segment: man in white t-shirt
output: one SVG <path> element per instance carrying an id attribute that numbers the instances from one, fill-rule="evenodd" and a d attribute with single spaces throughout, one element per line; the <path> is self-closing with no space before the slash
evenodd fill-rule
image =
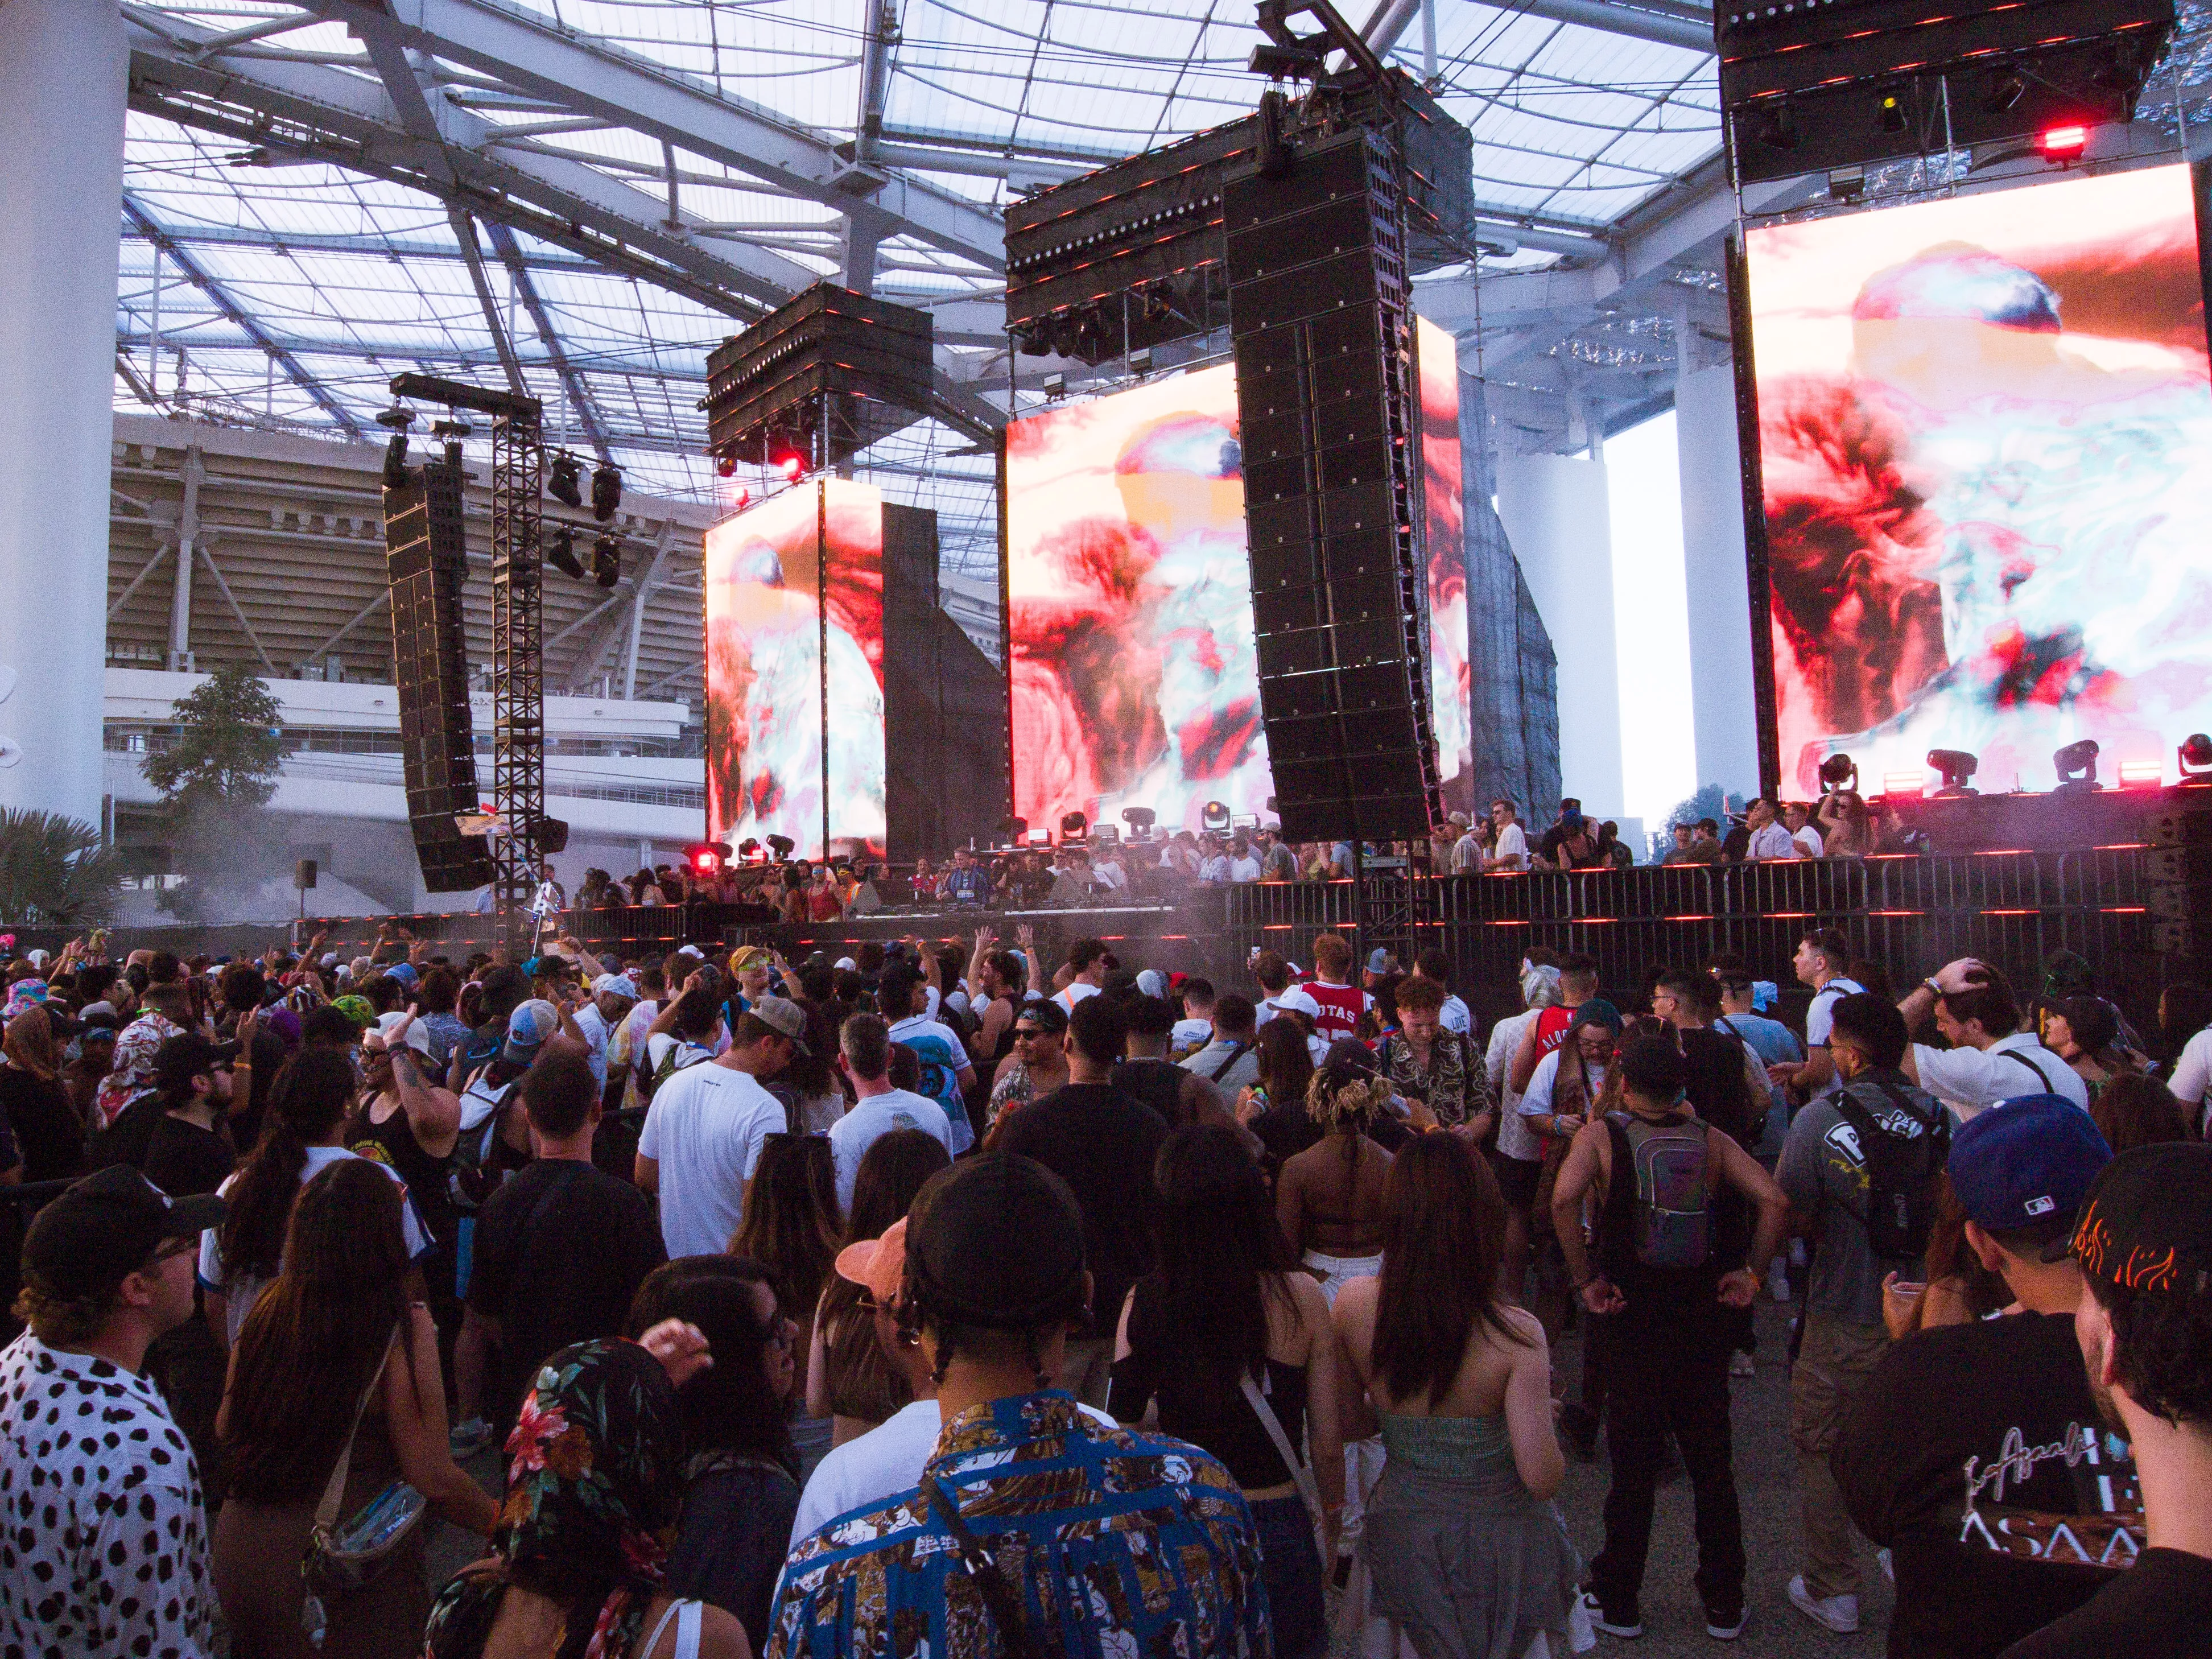
<path id="1" fill-rule="evenodd" d="M 740 1018 L 730 1047 L 719 1059 L 678 1072 L 660 1086 L 651 1103 L 635 1157 L 635 1182 L 645 1192 L 657 1194 L 665 1245 L 671 1258 L 724 1252 L 742 1219 L 744 1192 L 769 1133 L 787 1127 L 787 1110 L 758 1081 L 782 1070 L 794 1054 L 805 1054 L 804 1013 L 787 999 L 767 997 Z"/>
<path id="2" fill-rule="evenodd" d="M 1103 943 L 1095 939 L 1078 939 L 1070 945 L 1066 963 L 1074 974 L 1069 983 L 1052 998 L 1071 1016 L 1076 1003 L 1098 993 L 1108 973 L 1113 970 L 1110 955 Z"/>
<path id="3" fill-rule="evenodd" d="M 1526 872 L 1529 866 L 1526 833 L 1517 821 L 1516 808 L 1512 801 L 1501 798 L 1491 804 L 1491 817 L 1496 833 L 1493 848 L 1480 859 L 1480 868 L 1485 873 Z"/>
<path id="4" fill-rule="evenodd" d="M 1231 884 L 1255 883 L 1261 879 L 1261 867 L 1260 861 L 1253 854 L 1248 842 L 1240 836 L 1231 843 L 1228 879 Z"/>
<path id="5" fill-rule="evenodd" d="M 1861 993 L 1865 988 L 1845 975 L 1850 958 L 1849 943 L 1838 929 L 1820 927 L 1802 936 L 1792 963 L 1798 980 L 1815 991 L 1806 1017 L 1805 1032 L 1808 1059 L 1801 1063 L 1778 1062 L 1766 1066 L 1769 1081 L 1784 1085 L 1799 1101 L 1808 1103 L 1839 1093 L 1843 1086 L 1834 1070 L 1829 1048 L 1834 1004 L 1844 995 Z"/>
<path id="6" fill-rule="evenodd" d="M 933 1098 L 891 1086 L 887 1077 L 892 1039 L 887 1024 L 878 1016 L 863 1013 L 848 1017 L 840 1032 L 840 1051 L 845 1073 L 853 1084 L 856 1103 L 829 1129 L 841 1210 L 850 1212 L 859 1167 L 868 1148 L 885 1134 L 906 1127 L 923 1130 L 939 1140 L 950 1157 L 954 1151 L 952 1130 L 945 1108 Z"/>
<path id="7" fill-rule="evenodd" d="M 1906 1049 L 1904 1070 L 1917 1084 L 1948 1103 L 1962 1121 L 2002 1101 L 2037 1094 L 2055 1094 L 2086 1111 L 2090 1104 L 2086 1083 L 2064 1059 L 2042 1045 L 2033 1031 L 2021 1030 L 2022 1014 L 2008 985 L 1996 970 L 1969 957 L 1947 964 L 1899 1001 L 1909 1028 L 1932 1011 L 1937 1027 L 1951 1047 L 1944 1050 L 1916 1042 Z"/>
<path id="8" fill-rule="evenodd" d="M 603 1093 L 608 1079 L 608 1053 L 610 1036 L 638 999 L 637 988 L 626 975 L 603 972 L 591 982 L 592 1000 L 574 1009 L 572 1016 L 587 1046 L 587 1056 L 596 1082 Z"/>
<path id="9" fill-rule="evenodd" d="M 1819 859 L 1825 856 L 1825 844 L 1820 830 L 1811 823 L 1808 809 L 1803 803 L 1787 803 L 1783 809 L 1783 825 L 1790 833 L 1799 856 L 1808 859 Z"/>
<path id="10" fill-rule="evenodd" d="M 886 968 L 878 990 L 879 1003 L 887 1011 L 905 1008 L 911 1012 L 889 1024 L 888 1040 L 912 1049 L 921 1064 L 921 1092 L 939 1103 L 947 1120 L 950 1151 L 957 1156 L 974 1145 L 975 1134 L 965 1104 L 964 1091 L 975 1085 L 975 1075 L 966 1046 L 957 1034 L 936 1018 L 924 994 L 936 988 L 923 981 L 921 971 L 902 961 Z M 925 969 L 933 981 L 939 973 L 936 962 L 925 952 Z"/>
<path id="11" fill-rule="evenodd" d="M 830 1522 L 918 1486 L 944 1428 L 945 1417 L 937 1398 L 937 1383 L 919 1341 L 901 1333 L 896 1311 L 904 1291 L 906 1218 L 900 1218 L 878 1239 L 855 1242 L 840 1252 L 835 1262 L 838 1275 L 867 1291 L 876 1340 L 892 1367 L 906 1377 L 915 1399 L 882 1425 L 830 1450 L 807 1480 L 796 1512 L 789 1545 L 793 1549 Z M 1103 1425 L 1111 1426 L 1112 1419 L 1096 1408 L 1079 1403 L 1078 1409 Z"/>
<path id="12" fill-rule="evenodd" d="M 1450 962 L 1447 952 L 1431 946 L 1416 953 L 1412 969 L 1413 976 L 1431 980 L 1445 988 L 1446 996 L 1438 1018 L 1442 1028 L 1464 1035 L 1471 1034 L 1471 1012 L 1465 1000 L 1449 990 Z"/>
<path id="13" fill-rule="evenodd" d="M 1210 980 L 1193 975 L 1185 977 L 1179 989 L 1185 1014 L 1175 1024 L 1170 1034 L 1170 1057 L 1179 1062 L 1212 1041 L 1212 1018 L 1216 993 Z"/>

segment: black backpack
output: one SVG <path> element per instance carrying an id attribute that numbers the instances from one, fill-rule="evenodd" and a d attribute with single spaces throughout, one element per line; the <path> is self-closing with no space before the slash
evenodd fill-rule
<path id="1" fill-rule="evenodd" d="M 1872 1255 L 1881 1263 L 1916 1263 L 1924 1257 L 1936 1206 L 1937 1176 L 1945 1169 L 1951 1142 L 1951 1120 L 1948 1109 L 1930 1098 L 1930 1115 L 1924 1115 L 1911 1099 L 1888 1082 L 1870 1080 L 1888 1103 L 1880 1109 L 1871 1109 L 1851 1085 L 1834 1097 L 1835 1109 L 1856 1137 L 1868 1184 L 1864 1221 Z"/>

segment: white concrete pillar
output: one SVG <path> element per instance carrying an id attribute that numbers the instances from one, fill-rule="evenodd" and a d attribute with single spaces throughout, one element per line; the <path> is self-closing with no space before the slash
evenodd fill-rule
<path id="1" fill-rule="evenodd" d="M 1603 462 L 1567 456 L 1500 454 L 1496 460 L 1498 511 L 1557 654 L 1561 792 L 1583 800 L 1585 813 L 1602 818 L 1624 816 L 1620 688 L 1607 477 Z M 1557 803 L 1536 802 L 1528 810 L 1528 822 L 1540 829 L 1552 822 Z"/>
<path id="2" fill-rule="evenodd" d="M 7 112 L 6 137 L 0 144 L 0 684 L 13 690 L 0 703 L 0 732 L 13 739 L 0 756 L 0 805 L 56 811 L 98 826 L 102 800 L 102 732 L 112 393 L 128 52 L 122 18 L 112 0 L 0 0 L 0 109 Z"/>
<path id="3" fill-rule="evenodd" d="M 1720 365 L 1681 374 L 1675 392 L 1697 779 L 1747 796 L 1757 793 L 1759 775 L 1751 632 L 1733 369 L 1723 358 Z"/>

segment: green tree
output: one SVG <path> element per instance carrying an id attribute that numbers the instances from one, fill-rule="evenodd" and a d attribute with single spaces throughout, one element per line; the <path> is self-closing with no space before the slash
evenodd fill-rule
<path id="1" fill-rule="evenodd" d="M 281 704 L 250 668 L 235 663 L 216 669 L 198 690 L 172 704 L 179 734 L 167 750 L 148 756 L 143 769 L 147 780 L 162 792 L 162 805 L 177 866 L 186 880 L 161 892 L 157 902 L 180 919 L 204 921 L 242 919 L 227 915 L 240 896 L 262 885 L 284 862 L 285 848 L 279 824 L 264 811 L 276 789 L 283 757 Z"/>
<path id="2" fill-rule="evenodd" d="M 0 809 L 0 920 L 11 924 L 70 927 L 106 920 L 112 913 L 123 874 L 120 856 L 113 848 L 102 848 L 98 831 L 85 822 L 41 811 Z"/>
<path id="3" fill-rule="evenodd" d="M 234 663 L 216 669 L 198 690 L 173 703 L 173 715 L 180 730 L 173 746 L 147 757 L 143 770 L 147 780 L 162 793 L 164 807 L 176 812 L 219 805 L 256 809 L 264 806 L 274 794 L 283 757 L 281 705 L 249 667 Z"/>

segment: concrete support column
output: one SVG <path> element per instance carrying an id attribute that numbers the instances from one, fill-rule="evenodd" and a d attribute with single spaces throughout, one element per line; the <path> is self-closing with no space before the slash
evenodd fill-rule
<path id="1" fill-rule="evenodd" d="M 1601 818 L 1624 817 L 1621 720 L 1607 477 L 1603 463 L 1570 456 L 1500 454 L 1497 459 L 1497 496 L 1500 518 L 1556 653 L 1561 790 L 1583 800 L 1585 813 Z M 1530 803 L 1526 820 L 1538 829 L 1550 824 L 1556 802 Z"/>
<path id="2" fill-rule="evenodd" d="M 178 547 L 167 666 L 173 672 L 189 672 L 192 665 L 191 623 L 193 573 L 201 532 L 198 496 L 206 472 L 202 448 L 195 445 L 187 447 L 181 474 L 183 493 L 178 530 Z"/>
<path id="3" fill-rule="evenodd" d="M 1748 796 L 1757 792 L 1759 775 L 1751 632 L 1733 369 L 1724 357 L 1719 365 L 1680 374 L 1675 394 L 1697 780 Z"/>
<path id="4" fill-rule="evenodd" d="M 10 596 L 0 613 L 0 805 L 56 811 L 96 826 L 100 823 L 109 483 L 128 50 L 122 19 L 112 0 L 0 0 L 0 108 L 7 112 L 7 137 L 0 145 L 0 592 Z"/>

